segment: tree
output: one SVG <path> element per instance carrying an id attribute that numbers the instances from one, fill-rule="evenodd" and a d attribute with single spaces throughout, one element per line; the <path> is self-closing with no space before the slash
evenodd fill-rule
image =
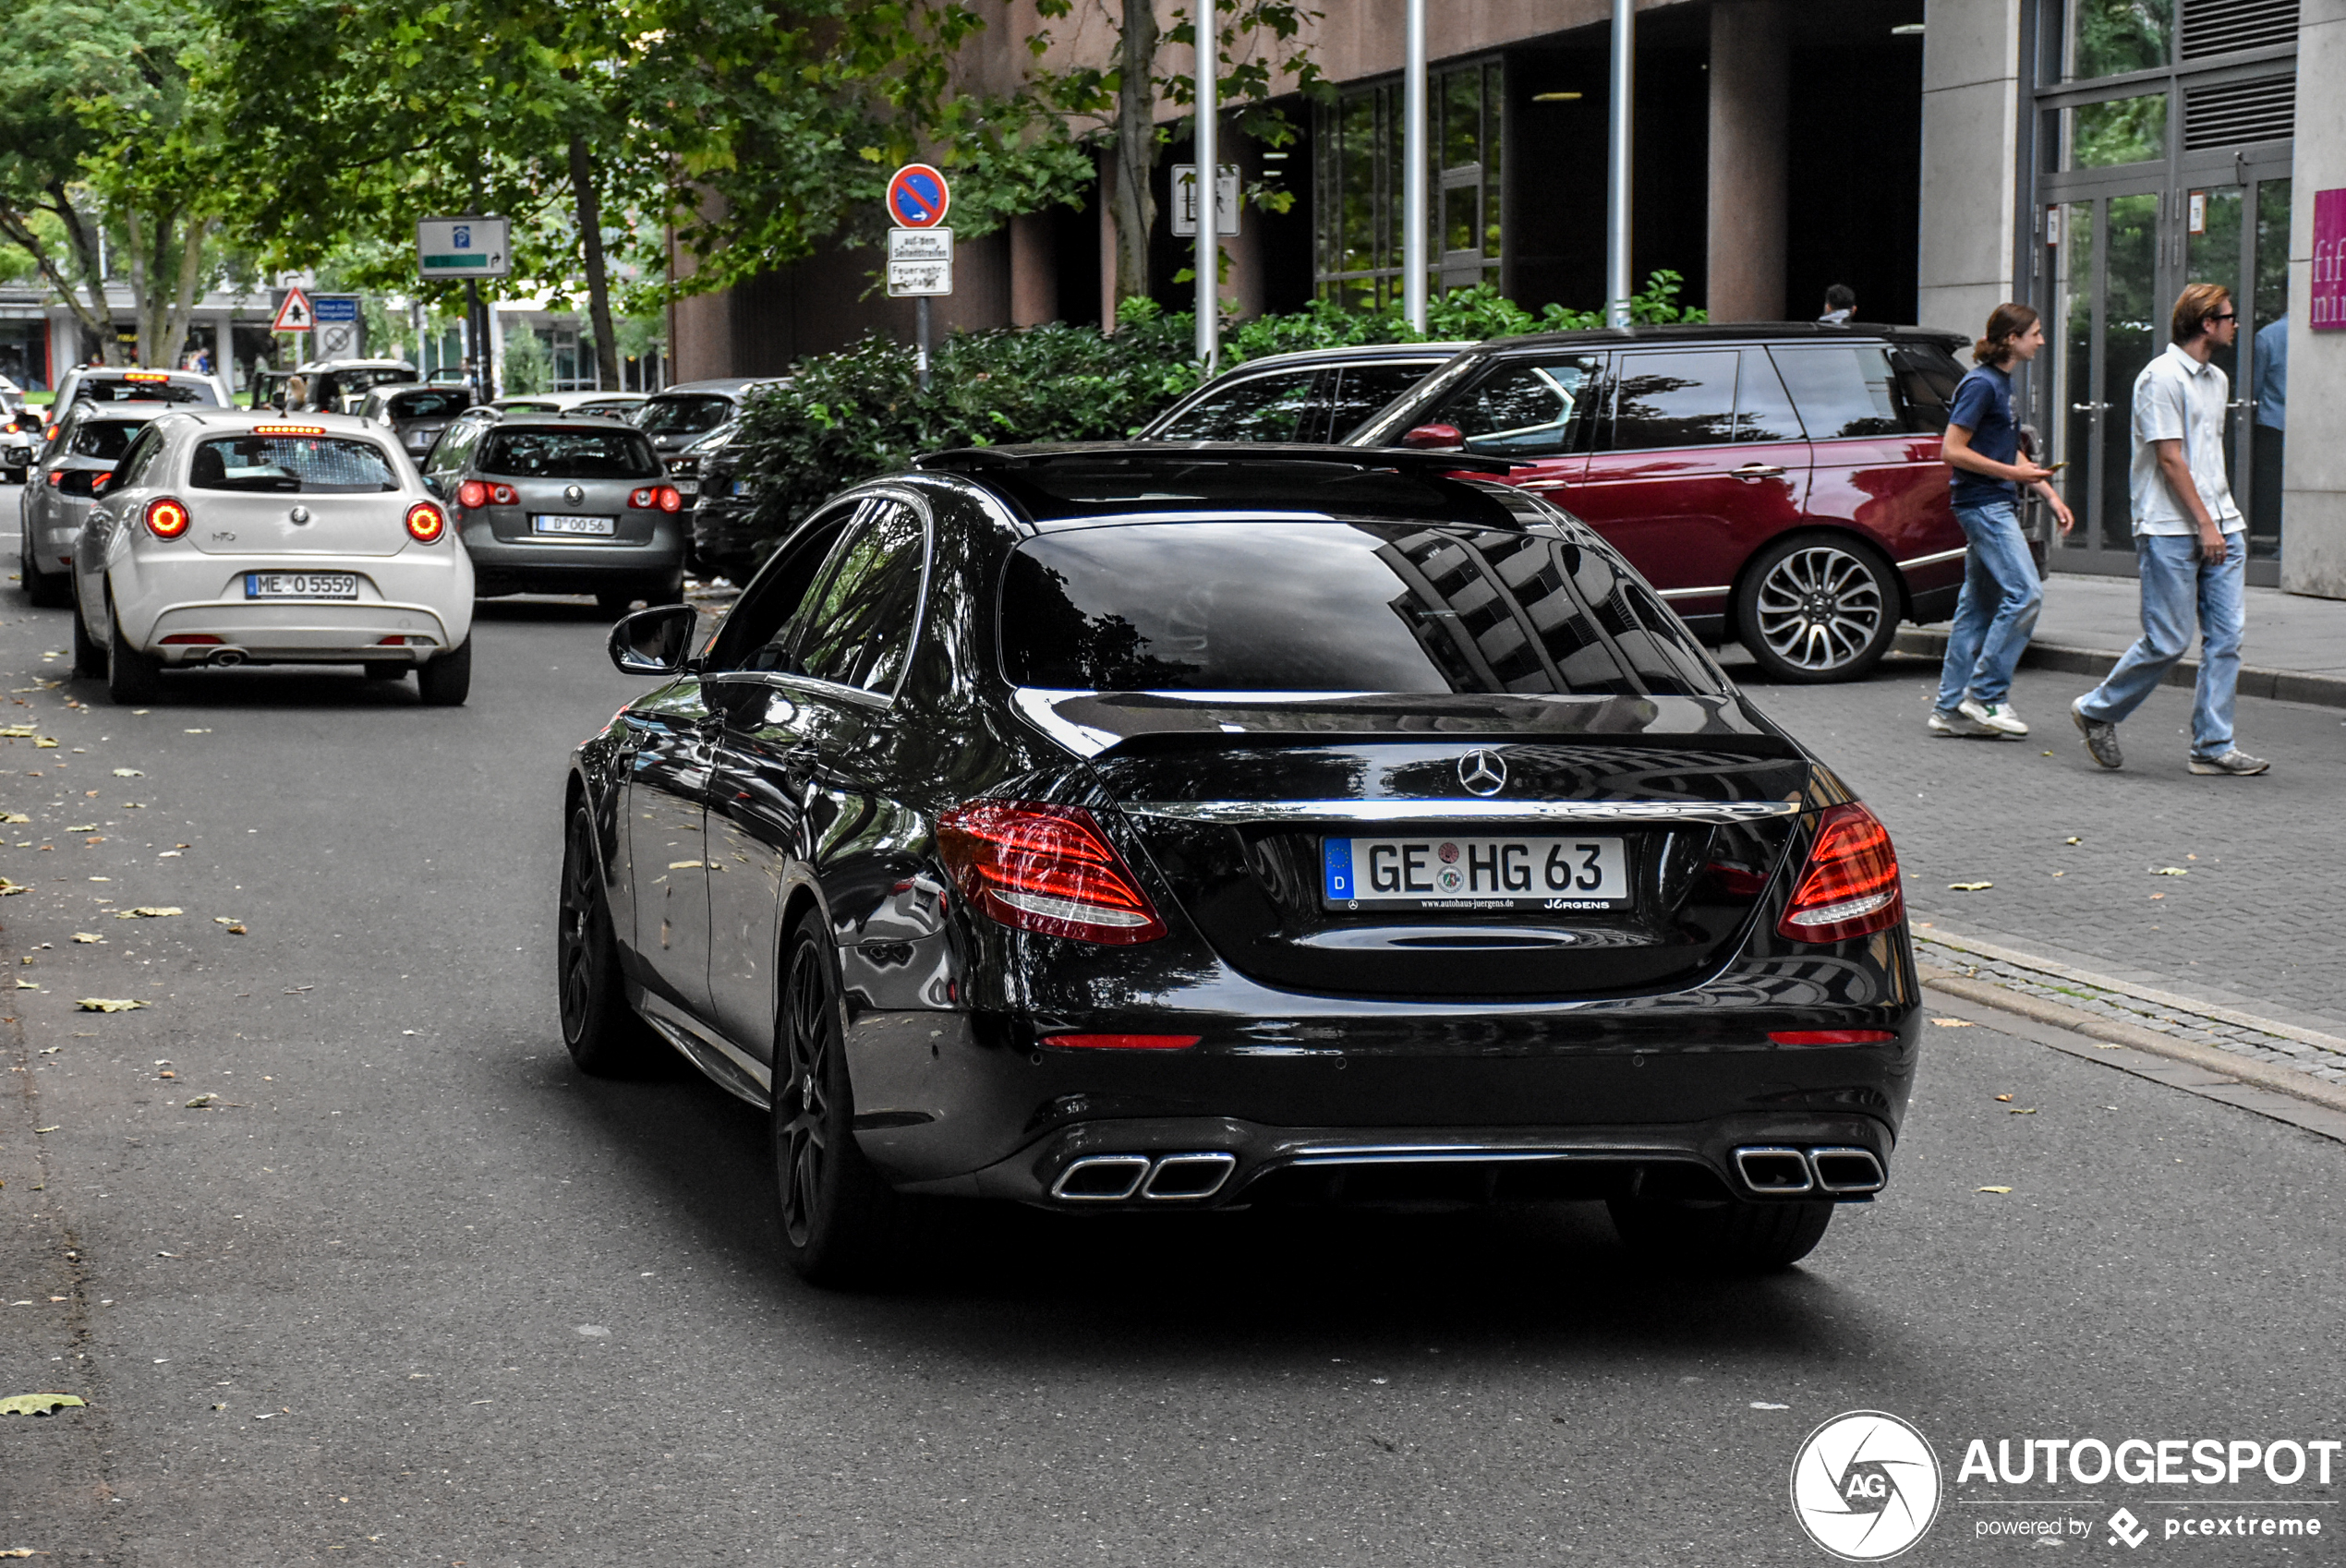
<path id="1" fill-rule="evenodd" d="M 196 296 L 208 268 L 206 244 L 219 211 L 217 100 L 190 76 L 187 62 L 209 49 L 213 38 L 206 13 L 184 0 L 27 0 L 11 23 L 44 43 L 0 55 L 0 120 L 10 131 L 0 142 L 0 235 L 25 251 L 108 363 L 122 362 L 120 324 L 106 296 L 103 249 L 112 238 L 119 247 L 139 313 L 134 350 L 139 363 L 169 362 L 185 340 Z"/>

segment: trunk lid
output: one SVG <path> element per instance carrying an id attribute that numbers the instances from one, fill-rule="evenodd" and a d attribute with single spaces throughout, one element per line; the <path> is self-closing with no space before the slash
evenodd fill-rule
<path id="1" fill-rule="evenodd" d="M 1026 695 L 1022 706 L 1084 732 L 1094 769 L 1164 885 L 1225 962 L 1263 983 L 1323 995 L 1429 999 L 1599 996 L 1680 986 L 1731 957 L 1789 855 L 1812 765 L 1798 747 L 1734 697 L 1343 696 L 1267 701 L 1239 695 Z M 1331 839 L 1350 851 L 1352 886 L 1332 883 Z M 1369 878 L 1382 871 L 1398 897 L 1374 898 Z"/>
<path id="2" fill-rule="evenodd" d="M 504 478 L 486 481 L 508 485 L 516 494 L 514 506 L 491 506 L 488 512 L 493 536 L 501 542 L 586 544 L 649 542 L 658 513 L 651 509 L 628 507 L 628 500 L 635 491 L 661 485 L 667 481 L 657 477 L 626 479 L 591 479 Z M 540 532 L 534 520 L 539 517 L 583 517 L 610 519 L 612 530 L 610 534 Z"/>
<path id="3" fill-rule="evenodd" d="M 345 557 L 385 557 L 398 554 L 411 541 L 405 526 L 405 513 L 417 498 L 393 492 L 356 495 L 275 493 L 248 494 L 192 488 L 185 492 L 191 522 L 186 536 L 203 553 L 228 555 L 271 554 Z"/>

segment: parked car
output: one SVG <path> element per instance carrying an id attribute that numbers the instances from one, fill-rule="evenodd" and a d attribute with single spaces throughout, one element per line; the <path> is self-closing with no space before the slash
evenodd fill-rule
<path id="1" fill-rule="evenodd" d="M 391 428 L 411 458 L 420 464 L 441 433 L 470 405 L 469 395 L 460 387 L 436 387 L 415 383 L 390 383 L 378 386 L 368 393 L 358 415 L 362 421 Z"/>
<path id="2" fill-rule="evenodd" d="M 685 509 L 692 542 L 690 564 L 697 575 L 724 577 L 736 584 L 746 584 L 756 570 L 762 536 L 753 525 L 757 501 L 750 480 L 740 472 L 742 422 L 737 418 L 720 426 L 670 460 L 671 478 L 685 495 Z"/>
<path id="3" fill-rule="evenodd" d="M 303 391 L 297 405 L 289 405 L 288 412 L 311 411 L 353 415 L 358 414 L 368 392 L 378 385 L 417 383 L 420 380 L 415 366 L 403 360 L 378 358 L 345 358 L 310 361 L 298 366 L 293 373 L 302 380 Z"/>
<path id="4" fill-rule="evenodd" d="M 143 427 L 173 405 L 148 402 L 120 404 L 83 402 L 64 415 L 55 438 L 48 442 L 19 497 L 20 582 L 29 601 L 42 608 L 64 608 L 71 605 L 71 558 L 93 501 L 97 483 L 110 474 Z"/>
<path id="5" fill-rule="evenodd" d="M 1160 440 L 1310 442 L 1339 440 L 1420 380 L 1473 345 L 1464 343 L 1362 345 L 1281 354 L 1250 361 L 1211 380 L 1157 417 L 1140 432 L 1140 439 Z"/>
<path id="6" fill-rule="evenodd" d="M 1867 674 L 1889 650 L 1901 619 L 1928 622 L 1950 617 L 1964 577 L 1965 539 L 1953 517 L 1940 449 L 1960 338 L 1914 328 L 1767 324 L 1650 327 L 1546 334 L 1495 341 L 1470 349 L 1348 438 L 1362 447 L 1398 445 L 1507 458 L 1514 465 L 1507 482 L 1554 498 L 1610 539 L 1706 641 L 1739 640 L 1771 678 L 1793 681 L 1846 681 Z"/>
<path id="7" fill-rule="evenodd" d="M 413 669 L 426 704 L 464 703 L 471 680 L 472 568 L 443 509 L 386 433 L 341 416 L 313 415 L 293 423 L 274 411 L 165 411 L 147 423 L 101 485 L 73 553 L 75 669 L 103 677 L 117 704 L 156 701 L 164 669 L 284 663 L 358 665 L 370 679 L 396 679 Z"/>
<path id="8" fill-rule="evenodd" d="M 21 485 L 27 481 L 35 453 L 43 437 L 44 424 L 38 409 L 26 404 L 21 391 L 9 382 L 5 392 L 0 392 L 0 476 L 6 482 Z"/>
<path id="9" fill-rule="evenodd" d="M 425 474 L 433 492 L 452 504 L 455 525 L 476 565 L 476 591 L 484 597 L 520 593 L 591 594 L 614 616 L 639 599 L 659 606 L 683 598 L 685 538 L 678 515 L 683 504 L 643 431 L 608 419 L 586 416 L 510 415 L 477 422 L 472 415 L 497 413 L 484 408 L 460 417 L 432 450 Z"/>
<path id="10" fill-rule="evenodd" d="M 493 400 L 491 405 L 510 413 L 588 415 L 631 421 L 647 401 L 646 394 L 590 390 L 557 392 L 510 395 Z"/>
<path id="11" fill-rule="evenodd" d="M 1736 1268 L 1776 1268 L 1809 1251 L 1840 1202 L 1880 1190 L 1915 1074 L 1920 1011 L 1895 858 L 1885 830 L 1831 769 L 1755 708 L 1604 538 L 1531 491 L 1484 481 L 1498 460 L 1331 448 L 1137 443 L 953 451 L 839 494 L 791 536 L 703 645 L 689 606 L 641 611 L 612 629 L 617 668 L 656 682 L 573 754 L 558 940 L 561 1027 L 586 1071 L 634 1072 L 671 1047 L 769 1118 L 787 1260 L 818 1281 L 849 1278 L 884 1258 L 909 1201 L 949 1196 L 1104 1212 L 1388 1200 L 1602 1198 L 1633 1245 Z"/>
<path id="12" fill-rule="evenodd" d="M 44 439 L 54 436 L 56 425 L 75 404 L 85 402 L 104 403 L 145 402 L 198 406 L 231 406 L 233 400 L 224 382 L 217 376 L 190 371 L 108 367 L 77 367 L 65 372 L 48 413 Z"/>
<path id="13" fill-rule="evenodd" d="M 732 378 L 688 382 L 670 387 L 647 398 L 635 416 L 635 424 L 651 437 L 664 461 L 738 416 L 749 394 L 759 389 L 786 385 L 786 378 Z"/>

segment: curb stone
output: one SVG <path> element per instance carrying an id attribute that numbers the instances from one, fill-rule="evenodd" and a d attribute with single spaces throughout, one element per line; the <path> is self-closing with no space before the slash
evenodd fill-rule
<path id="1" fill-rule="evenodd" d="M 2346 709 L 2346 677 L 2244 665 L 2239 670 L 2238 694 Z M 2023 667 L 2065 671 L 2099 679 L 2114 668 L 2122 654 L 2040 640 L 2030 643 L 2019 661 Z M 1896 653 L 1943 659 L 1948 634 L 1942 628 L 1909 626 L 1900 629 L 1892 646 Z M 2194 686 L 2199 667 L 2197 657 L 2185 657 L 2170 669 L 2162 684 L 2186 688 Z"/>

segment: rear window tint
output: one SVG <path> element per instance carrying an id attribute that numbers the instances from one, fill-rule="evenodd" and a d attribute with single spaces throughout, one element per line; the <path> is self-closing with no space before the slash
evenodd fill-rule
<path id="1" fill-rule="evenodd" d="M 1811 437 L 1820 440 L 1900 434 L 1905 429 L 1895 400 L 1893 378 L 1887 352 L 1879 344 L 1857 344 L 1776 348 L 1772 356 Z"/>
<path id="2" fill-rule="evenodd" d="M 637 420 L 639 427 L 654 435 L 695 434 L 710 430 L 732 416 L 734 406 L 730 399 L 715 396 L 661 396 L 648 400 Z"/>
<path id="3" fill-rule="evenodd" d="M 72 431 L 68 450 L 71 455 L 89 457 L 110 461 L 120 457 L 143 425 L 139 423 L 117 419 L 86 421 L 80 424 Z"/>
<path id="4" fill-rule="evenodd" d="M 97 403 L 152 401 L 175 404 L 217 405 L 218 399 L 208 383 L 185 381 L 131 381 L 120 380 L 84 379 L 76 388 L 75 401 Z"/>
<path id="5" fill-rule="evenodd" d="M 390 412 L 395 419 L 421 419 L 452 417 L 468 406 L 468 400 L 462 392 L 423 392 L 395 395 L 390 401 Z"/>
<path id="6" fill-rule="evenodd" d="M 1265 522 L 1141 524 L 1055 533 L 1022 544 L 1009 559 L 1001 594 L 1000 637 L 1004 675 L 1016 685 L 1060 689 L 1602 694 L 1721 694 L 1726 681 L 1667 610 L 1601 547 L 1565 535 L 1393 524 Z"/>
<path id="7" fill-rule="evenodd" d="M 191 461 L 189 486 L 202 489 L 308 494 L 350 494 L 397 490 L 401 484 L 381 447 L 362 440 L 331 437 L 249 435 L 210 439 L 199 442 Z"/>
<path id="8" fill-rule="evenodd" d="M 662 470 L 647 440 L 628 429 L 540 429 L 498 428 L 485 445 L 478 465 L 482 472 L 502 476 L 568 479 L 630 479 L 659 477 Z"/>

